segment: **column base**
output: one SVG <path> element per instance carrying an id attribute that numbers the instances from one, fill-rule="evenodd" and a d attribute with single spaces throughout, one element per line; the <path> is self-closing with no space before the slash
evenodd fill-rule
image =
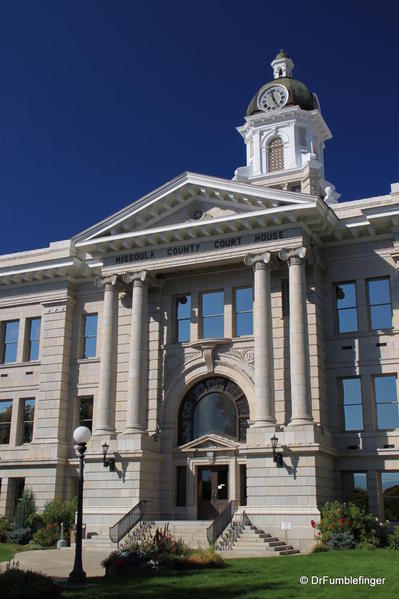
<path id="1" fill-rule="evenodd" d="M 105 428 L 100 428 L 96 429 L 93 431 L 92 436 L 104 436 L 110 438 L 115 438 L 116 434 L 116 432 L 115 428 L 107 428 L 103 427 Z"/>
<path id="2" fill-rule="evenodd" d="M 294 418 L 288 423 L 287 427 L 298 426 L 311 425 L 315 424 L 313 418 L 305 418 L 297 417 L 299 418 Z"/>

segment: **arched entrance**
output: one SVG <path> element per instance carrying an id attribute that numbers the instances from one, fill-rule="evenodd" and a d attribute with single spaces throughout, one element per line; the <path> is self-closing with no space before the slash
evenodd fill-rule
<path id="1" fill-rule="evenodd" d="M 189 480 L 196 486 L 190 490 L 195 497 L 197 519 L 212 519 L 226 507 L 230 499 L 236 499 L 239 494 L 238 488 L 242 488 L 242 481 L 238 481 L 239 472 L 243 471 L 236 459 L 238 443 L 245 442 L 249 418 L 249 406 L 245 395 L 238 385 L 226 377 L 214 376 L 202 380 L 191 387 L 182 400 L 178 418 L 178 443 L 187 459 L 187 469 L 190 474 Z"/>

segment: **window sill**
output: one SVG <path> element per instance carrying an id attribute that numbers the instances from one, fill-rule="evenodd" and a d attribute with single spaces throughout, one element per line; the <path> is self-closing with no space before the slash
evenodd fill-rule
<path id="1" fill-rule="evenodd" d="M 98 356 L 94 357 L 88 358 L 81 358 L 77 359 L 77 363 L 79 364 L 96 363 L 100 362 L 100 357 Z"/>
<path id="2" fill-rule="evenodd" d="M 40 366 L 42 362 L 38 361 L 31 361 L 29 362 L 16 362 L 4 363 L 0 364 L 0 370 L 8 368 L 25 368 L 29 367 Z"/>

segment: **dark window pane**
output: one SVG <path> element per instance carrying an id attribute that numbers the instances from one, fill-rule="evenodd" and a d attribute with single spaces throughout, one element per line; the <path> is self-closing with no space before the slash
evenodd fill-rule
<path id="1" fill-rule="evenodd" d="M 5 337 L 5 342 L 8 343 L 17 342 L 18 340 L 19 321 L 14 321 L 12 322 L 7 322 L 6 324 Z"/>
<path id="2" fill-rule="evenodd" d="M 253 333 L 253 317 L 252 312 L 250 313 L 237 314 L 237 333 L 236 331 L 237 336 L 252 335 Z"/>
<path id="3" fill-rule="evenodd" d="M 281 282 L 282 304 L 282 316 L 284 317 L 288 317 L 289 315 L 289 283 L 288 279 L 282 279 Z"/>
<path id="4" fill-rule="evenodd" d="M 248 311 L 252 311 L 253 303 L 253 298 L 252 287 L 248 288 L 236 289 L 236 308 L 237 312 Z"/>
<path id="5" fill-rule="evenodd" d="M 350 405 L 344 407 L 345 421 L 345 430 L 348 431 L 362 430 L 363 426 L 362 405 Z"/>
<path id="6" fill-rule="evenodd" d="M 194 439 L 211 432 L 224 434 L 233 437 L 237 437 L 237 415 L 234 403 L 229 397 L 220 393 L 211 393 L 204 396 L 197 405 L 194 412 L 194 419 L 193 423 L 194 429 Z"/>
<path id="7" fill-rule="evenodd" d="M 190 340 L 190 320 L 180 320 L 182 321 L 178 321 L 178 336 L 177 341 L 180 342 L 185 342 Z"/>
<path id="8" fill-rule="evenodd" d="M 338 310 L 338 319 L 339 331 L 340 333 L 357 331 L 358 327 L 357 318 L 357 308 L 349 308 L 351 309 Z"/>
<path id="9" fill-rule="evenodd" d="M 388 279 L 368 280 L 369 298 L 370 305 L 390 303 L 390 287 Z"/>
<path id="10" fill-rule="evenodd" d="M 396 376 L 379 376 L 374 378 L 375 394 L 377 403 L 384 402 L 397 402 L 396 380 Z"/>
<path id="11" fill-rule="evenodd" d="M 353 473 L 353 482 L 355 490 L 357 488 L 362 489 L 367 491 L 367 476 L 366 472 L 356 473 L 357 472 Z"/>
<path id="12" fill-rule="evenodd" d="M 8 444 L 9 442 L 11 424 L 12 410 L 12 401 L 0 401 L 0 444 Z"/>
<path id="13" fill-rule="evenodd" d="M 94 357 L 96 356 L 96 337 L 87 337 L 85 340 L 84 356 L 85 358 Z"/>
<path id="14" fill-rule="evenodd" d="M 30 342 L 30 349 L 29 360 L 31 361 L 40 359 L 39 358 L 39 340 L 35 340 Z"/>
<path id="15" fill-rule="evenodd" d="M 377 411 L 378 429 L 392 429 L 399 428 L 399 414 L 398 403 L 397 402 L 393 403 L 386 403 L 377 405 Z"/>
<path id="16" fill-rule="evenodd" d="M 392 315 L 391 304 L 386 304 L 388 305 L 370 306 L 370 312 L 371 328 L 375 329 L 392 328 Z"/>
<path id="17" fill-rule="evenodd" d="M 40 332 L 41 320 L 40 318 L 33 318 L 35 319 L 31 319 L 30 332 L 30 339 L 33 340 L 39 340 L 40 336 Z"/>
<path id="18" fill-rule="evenodd" d="M 391 521 L 399 521 L 399 472 L 395 471 L 393 472 L 385 472 L 381 473 L 381 481 L 383 494 L 384 508 L 384 512 L 385 518 Z"/>
<path id="19" fill-rule="evenodd" d="M 228 470 L 222 469 L 224 470 L 218 470 L 217 473 L 217 499 L 220 500 L 227 500 L 228 498 Z"/>
<path id="20" fill-rule="evenodd" d="M 185 295 L 183 296 L 179 296 L 177 299 L 177 318 L 180 319 L 189 319 L 191 315 L 191 299 L 190 295 Z"/>
<path id="21" fill-rule="evenodd" d="M 80 426 L 85 426 L 91 430 L 92 430 L 93 410 L 93 397 L 85 397 L 79 399 L 79 415 L 80 417 L 79 422 Z"/>
<path id="22" fill-rule="evenodd" d="M 374 378 L 375 399 L 377 406 L 377 413 L 378 429 L 393 429 L 399 427 L 399 406 L 397 401 L 396 378 L 395 376 L 379 376 Z"/>
<path id="23" fill-rule="evenodd" d="M 344 402 L 344 405 L 357 404 L 361 404 L 362 400 L 361 393 L 361 382 L 359 378 L 354 378 L 352 379 L 343 379 L 342 382 Z"/>
<path id="24" fill-rule="evenodd" d="M 224 315 L 224 291 L 214 292 L 203 294 L 202 299 L 202 316 L 220 315 Z"/>
<path id="25" fill-rule="evenodd" d="M 176 506 L 186 506 L 186 489 L 187 467 L 185 466 L 178 466 L 176 470 Z"/>
<path id="26" fill-rule="evenodd" d="M 336 294 L 337 308 L 339 309 L 356 307 L 356 286 L 354 282 L 349 283 L 342 283 L 336 285 Z"/>
<path id="27" fill-rule="evenodd" d="M 16 362 L 17 358 L 17 343 L 8 343 L 5 348 L 4 359 L 4 363 L 15 362 Z"/>
<path id="28" fill-rule="evenodd" d="M 361 382 L 359 378 L 355 378 L 351 379 L 342 379 L 342 388 L 344 408 L 344 412 L 345 430 L 349 431 L 356 430 L 363 430 L 363 424 L 362 402 L 361 387 Z"/>
<path id="29" fill-rule="evenodd" d="M 93 314 L 91 315 L 86 315 L 85 320 L 85 337 L 90 336 L 88 337 L 96 336 L 97 334 L 97 314 Z"/>
<path id="30" fill-rule="evenodd" d="M 216 316 L 214 317 L 208 317 L 203 319 L 203 338 L 212 338 L 216 337 L 220 338 L 224 337 L 224 316 Z"/>
<path id="31" fill-rule="evenodd" d="M 35 399 L 25 399 L 24 402 L 24 415 L 23 432 L 23 436 L 22 443 L 29 443 L 32 441 L 33 435 L 34 413 L 35 409 Z"/>

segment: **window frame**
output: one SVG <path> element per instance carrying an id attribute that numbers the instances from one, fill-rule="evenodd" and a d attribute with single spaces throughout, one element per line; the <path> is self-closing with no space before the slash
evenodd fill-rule
<path id="1" fill-rule="evenodd" d="M 94 414 L 94 395 L 83 395 L 81 396 L 77 396 L 77 400 L 78 404 L 77 408 L 78 414 L 77 422 L 77 426 L 85 426 L 93 432 Z M 82 401 L 86 400 L 91 401 L 91 419 L 89 418 L 81 419 L 81 407 Z M 86 424 L 91 420 L 91 427 Z"/>
<path id="2" fill-rule="evenodd" d="M 246 285 L 233 288 L 234 316 L 234 337 L 238 338 L 253 337 L 254 333 L 254 321 L 253 317 L 254 309 L 253 311 L 254 299 L 254 292 L 253 285 Z M 251 310 L 244 310 L 239 312 L 237 308 L 237 291 L 244 290 L 246 289 L 251 289 L 252 293 L 252 306 Z M 238 314 L 252 314 L 252 332 L 244 335 L 238 335 Z"/>
<path id="3" fill-rule="evenodd" d="M 81 359 L 88 360 L 97 358 L 98 354 L 98 332 L 99 316 L 98 312 L 84 312 L 83 315 L 82 335 L 81 338 L 82 340 Z M 85 335 L 86 329 L 86 324 L 87 318 L 92 316 L 96 316 L 97 318 L 96 335 Z M 93 339 L 94 337 L 96 340 L 96 350 L 95 355 L 91 356 L 86 356 L 86 339 Z"/>
<path id="4" fill-rule="evenodd" d="M 211 339 L 215 338 L 219 339 L 223 339 L 225 334 L 225 293 L 224 289 L 216 289 L 212 290 L 201 292 L 200 297 L 200 335 L 201 339 Z M 208 316 L 204 316 L 204 310 L 203 312 L 204 305 L 203 300 L 206 295 L 214 294 L 216 293 L 222 293 L 223 297 L 223 312 L 219 314 L 213 314 Z M 219 337 L 220 336 L 204 337 L 204 320 L 207 318 L 219 318 L 222 317 L 223 321 L 223 335 Z"/>
<path id="5" fill-rule="evenodd" d="M 397 469 L 394 469 L 390 470 L 381 470 L 379 473 L 379 478 L 381 497 L 382 507 L 384 515 L 385 520 L 386 516 L 385 511 L 386 511 L 384 499 L 383 480 L 383 474 L 389 474 L 394 472 L 398 473 L 398 479 L 399 477 L 399 470 Z M 399 517 L 398 520 L 394 520 L 390 522 L 399 522 Z M 398 495 L 398 502 L 399 500 L 399 493 Z"/>
<path id="6" fill-rule="evenodd" d="M 174 331 L 174 343 L 189 343 L 191 340 L 191 324 L 192 300 L 191 293 L 180 293 L 182 294 L 175 295 L 173 299 L 174 303 L 174 324 L 175 322 Z M 178 314 L 179 298 L 184 297 L 189 298 L 190 306 L 190 313 L 188 318 L 178 318 Z M 179 323 L 183 321 L 188 321 L 189 325 L 189 336 L 188 340 L 179 341 Z"/>
<path id="7" fill-rule="evenodd" d="M 8 443 L 4 443 L 0 442 L 0 446 L 7 445 L 9 446 L 11 442 L 12 421 L 13 416 L 14 400 L 12 399 L 0 399 L 0 404 L 3 403 L 9 403 L 11 408 L 10 417 L 10 421 L 8 422 L 1 422 L 0 425 L 1 429 L 4 425 L 9 425 L 8 439 Z"/>
<path id="8" fill-rule="evenodd" d="M 26 324 L 25 331 L 26 341 L 24 350 L 24 362 L 35 362 L 40 360 L 41 334 L 41 328 L 42 320 L 41 316 L 34 316 L 26 319 Z M 40 320 L 39 334 L 39 338 L 32 339 L 32 322 L 36 320 Z M 38 341 L 38 354 L 37 358 L 32 359 L 31 355 L 32 347 L 32 342 Z"/>
<path id="9" fill-rule="evenodd" d="M 19 429 L 18 433 L 19 441 L 18 445 L 25 445 L 30 444 L 33 440 L 34 431 L 35 425 L 36 403 L 36 397 L 26 397 L 19 400 L 19 406 L 20 414 L 19 418 L 20 422 Z M 33 417 L 32 421 L 25 419 L 25 401 L 34 401 L 33 413 Z M 32 426 L 31 435 L 31 441 L 25 441 L 25 425 L 31 422 Z"/>
<path id="10" fill-rule="evenodd" d="M 366 282 L 367 307 L 368 309 L 368 325 L 370 331 L 387 330 L 393 329 L 393 319 L 392 296 L 392 292 L 391 277 L 388 275 L 384 276 L 367 278 L 365 282 Z M 378 280 L 388 280 L 389 296 L 389 303 L 383 302 L 385 303 L 371 304 L 370 299 L 370 292 L 369 283 Z M 391 324 L 389 327 L 377 328 L 372 328 L 371 308 L 375 306 L 386 306 L 388 305 L 390 306 L 391 320 Z"/>
<path id="11" fill-rule="evenodd" d="M 383 373 L 379 374 L 372 375 L 372 389 L 373 401 L 375 412 L 375 431 L 386 431 L 395 430 L 399 427 L 381 428 L 379 427 L 378 418 L 378 406 L 385 405 L 389 405 L 395 403 L 398 405 L 398 413 L 399 411 L 399 407 L 398 384 L 398 378 L 397 373 Z M 396 397 L 396 402 L 387 402 L 388 401 L 377 402 L 377 397 L 375 384 L 375 380 L 379 378 L 383 378 L 386 377 L 392 377 L 395 379 Z"/>
<path id="12" fill-rule="evenodd" d="M 358 302 L 358 296 L 357 281 L 352 279 L 349 280 L 336 282 L 333 283 L 334 312 L 335 327 L 337 334 L 342 335 L 352 335 L 359 332 L 359 325 Z M 348 285 L 353 283 L 355 292 L 355 305 L 347 308 L 338 308 L 337 287 L 344 285 Z M 356 311 L 356 329 L 349 331 L 340 331 L 340 324 L 339 315 L 340 311 L 353 310 L 354 308 Z"/>
<path id="13" fill-rule="evenodd" d="M 337 377 L 338 386 L 338 390 L 340 402 L 342 418 L 341 419 L 342 425 L 341 427 L 344 433 L 349 433 L 362 432 L 365 430 L 364 425 L 364 413 L 363 392 L 362 377 L 357 375 L 353 376 L 349 376 Z M 343 381 L 348 380 L 355 380 L 359 380 L 360 386 L 360 404 L 346 404 L 352 406 L 357 405 L 355 406 L 361 405 L 362 428 L 348 429 L 346 428 L 345 409 L 345 398 Z"/>
<path id="14" fill-rule="evenodd" d="M 19 339 L 20 323 L 20 319 L 13 319 L 9 320 L 1 321 L 0 339 L 1 340 L 0 347 L 0 365 L 10 364 L 14 364 L 18 362 L 18 347 Z M 18 323 L 18 327 L 17 340 L 12 342 L 7 343 L 6 339 L 7 333 L 7 324 Z M 16 345 L 16 351 L 15 360 L 12 361 L 8 360 L 8 361 L 5 360 L 7 348 L 8 345 Z"/>

